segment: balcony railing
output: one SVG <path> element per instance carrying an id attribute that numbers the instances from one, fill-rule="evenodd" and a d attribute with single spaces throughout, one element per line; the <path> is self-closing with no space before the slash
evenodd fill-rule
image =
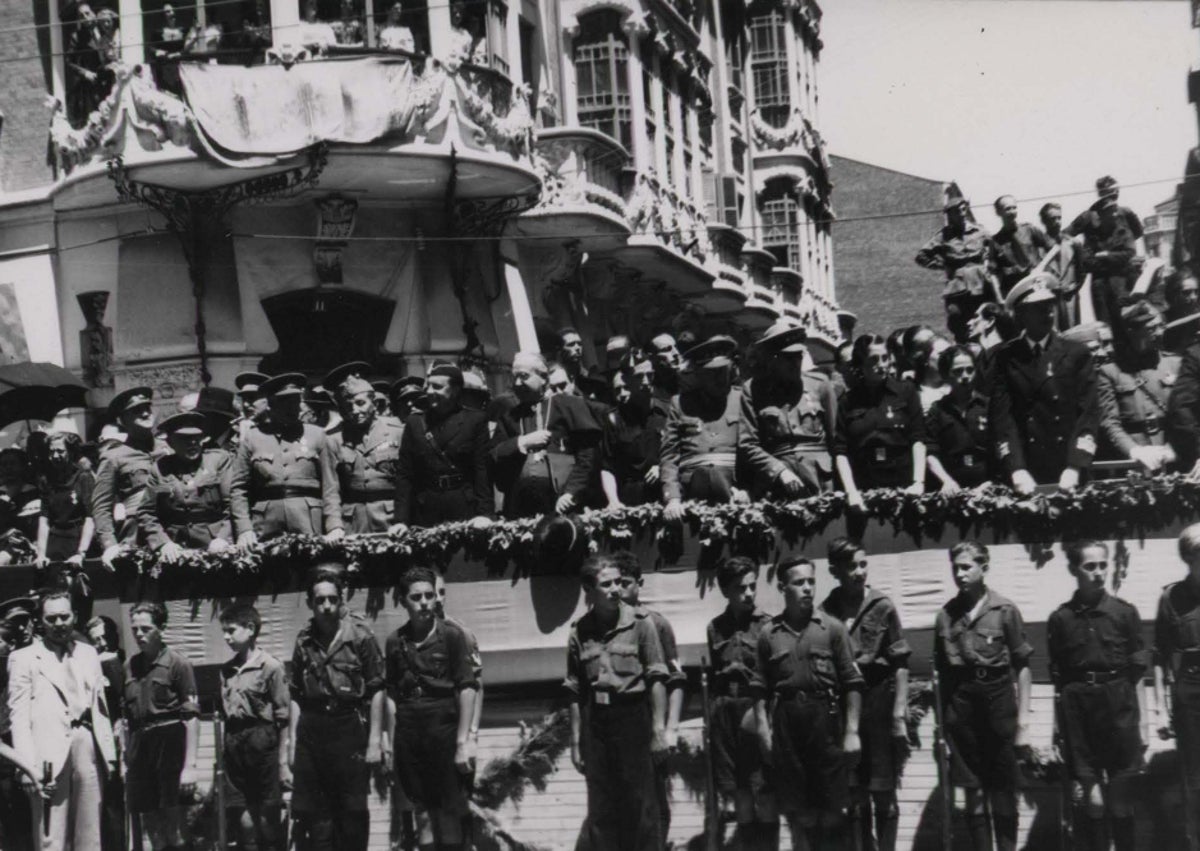
<path id="1" fill-rule="evenodd" d="M 535 212 L 549 210 L 584 209 L 592 205 L 623 220 L 626 216 L 626 201 L 621 193 L 622 174 L 631 158 L 627 150 L 606 134 L 587 128 L 549 128 L 538 131 L 535 143 L 535 165 L 543 182 L 543 194 Z"/>

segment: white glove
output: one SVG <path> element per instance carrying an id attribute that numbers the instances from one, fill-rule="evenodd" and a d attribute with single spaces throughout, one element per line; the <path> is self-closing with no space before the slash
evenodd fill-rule
<path id="1" fill-rule="evenodd" d="M 1036 488 L 1036 482 L 1028 471 L 1024 469 L 1013 471 L 1011 478 L 1013 488 L 1019 495 L 1026 496 L 1033 494 Z"/>

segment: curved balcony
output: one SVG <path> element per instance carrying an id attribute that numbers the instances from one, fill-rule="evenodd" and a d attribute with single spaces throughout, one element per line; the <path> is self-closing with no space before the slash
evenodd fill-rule
<path id="1" fill-rule="evenodd" d="M 631 158 L 625 148 L 609 136 L 595 129 L 576 127 L 557 127 L 538 130 L 534 144 L 534 161 L 543 189 L 539 203 L 514 222 L 512 230 L 516 236 L 546 237 L 557 234 L 582 233 L 581 243 L 589 252 L 614 247 L 631 234 L 627 220 L 626 201 L 621 193 L 622 175 Z"/>
<path id="2" fill-rule="evenodd" d="M 203 191 L 259 177 L 285 174 L 319 148 L 326 157 L 320 177 L 321 190 L 380 199 L 442 201 L 453 170 L 456 196 L 463 199 L 525 194 L 538 183 L 530 154 L 532 122 L 524 93 L 496 71 L 476 66 L 413 61 L 422 57 L 402 51 L 369 51 L 311 59 L 302 51 L 271 64 L 251 67 L 180 61 L 183 99 L 157 88 L 147 66 L 119 66 L 112 91 L 82 129 L 71 128 L 59 105 L 51 125 L 51 147 L 63 176 L 53 192 L 56 209 L 112 204 L 115 192 L 105 170 L 108 160 L 119 156 L 132 179 L 180 190 Z"/>
<path id="3" fill-rule="evenodd" d="M 708 291 L 691 299 L 711 315 L 723 315 L 741 312 L 745 308 L 748 295 L 747 283 L 748 277 L 741 260 L 741 251 L 747 239 L 741 232 L 722 223 L 709 223 L 707 227 L 711 251 L 708 257 L 708 265 L 716 274 Z"/>

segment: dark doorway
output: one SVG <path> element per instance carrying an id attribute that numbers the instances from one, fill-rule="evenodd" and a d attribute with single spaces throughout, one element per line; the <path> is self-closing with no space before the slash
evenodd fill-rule
<path id="1" fill-rule="evenodd" d="M 259 369 L 269 374 L 287 371 L 322 373 L 340 364 L 352 361 L 365 361 L 375 366 L 380 373 L 389 373 L 395 356 L 383 356 L 381 351 L 395 307 L 393 300 L 353 291 L 318 288 L 285 293 L 265 299 L 262 304 L 280 345 L 278 351 L 263 358 Z"/>

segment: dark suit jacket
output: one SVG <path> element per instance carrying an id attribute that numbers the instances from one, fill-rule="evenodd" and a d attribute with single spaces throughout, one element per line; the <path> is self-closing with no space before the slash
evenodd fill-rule
<path id="1" fill-rule="evenodd" d="M 598 501 L 599 459 L 602 430 L 586 400 L 576 396 L 559 395 L 552 398 L 546 427 L 552 434 L 551 449 L 571 454 L 574 460 L 564 482 L 559 483 L 559 493 L 570 493 L 580 505 Z M 546 511 L 547 494 L 523 494 L 521 473 L 528 456 L 518 448 L 518 438 L 529 431 L 522 427 L 523 421 L 535 415 L 533 406 L 521 404 L 510 395 L 494 412 L 496 428 L 492 441 L 491 455 L 495 485 L 505 494 L 504 514 L 511 517 L 537 513 L 535 505 Z"/>
<path id="2" fill-rule="evenodd" d="M 1045 351 L 1035 358 L 1030 344 L 1023 336 L 996 349 L 989 413 L 994 451 L 1007 475 L 1019 469 L 1027 469 L 1039 483 L 1054 483 L 1067 465 L 1086 470 L 1094 456 L 1099 425 L 1099 411 L 1096 378 L 1091 354 L 1085 345 L 1052 335 Z"/>
<path id="3" fill-rule="evenodd" d="M 407 419 L 400 443 L 396 477 L 395 522 L 430 525 L 492 513 L 492 490 L 488 463 L 489 433 L 487 416 L 483 412 L 461 408 L 438 420 L 425 413 L 414 413 Z M 460 485 L 438 484 L 438 480 L 449 476 L 462 478 Z"/>
<path id="4" fill-rule="evenodd" d="M 1168 439 L 1177 456 L 1180 469 L 1190 469 L 1200 457 L 1200 343 L 1192 343 L 1184 353 L 1177 378 L 1168 398 L 1166 427 Z"/>

